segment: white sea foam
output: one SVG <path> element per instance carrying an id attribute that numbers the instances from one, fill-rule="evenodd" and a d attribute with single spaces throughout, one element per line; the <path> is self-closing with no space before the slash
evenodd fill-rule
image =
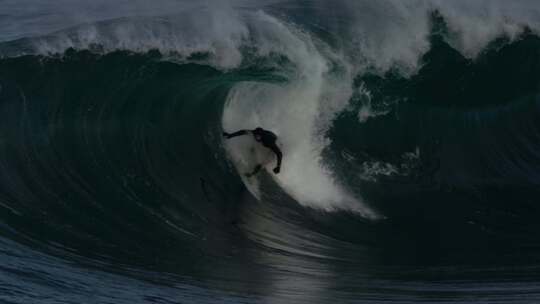
<path id="1" fill-rule="evenodd" d="M 246 21 L 241 17 L 246 11 L 263 10 L 276 1 L 269 0 L 249 1 L 241 0 L 219 1 L 206 0 L 202 2 L 162 0 L 150 2 L 139 0 L 93 1 L 91 5 L 81 0 L 47 2 L 32 0 L 7 0 L 2 3 L 6 13 L 0 20 L 0 27 L 4 28 L 0 36 L 0 41 L 31 36 L 35 37 L 47 35 L 53 31 L 86 24 L 73 30 L 57 32 L 46 39 L 37 39 L 35 51 L 43 53 L 61 52 L 68 47 L 87 48 L 98 44 L 104 46 L 106 50 L 123 49 L 142 51 L 153 49 L 187 55 L 197 52 L 210 52 L 214 65 L 229 68 L 237 66 L 242 59 L 239 49 L 249 37 Z M 533 0 L 512 1 L 496 0 L 479 0 L 475 1 L 411 0 L 406 1 L 388 0 L 325 1 L 321 0 L 310 6 L 310 12 L 321 19 L 319 26 L 328 30 L 339 41 L 340 51 L 347 56 L 355 73 L 369 67 L 384 71 L 396 67 L 406 74 L 416 72 L 419 57 L 429 49 L 430 13 L 437 9 L 447 22 L 452 33 L 449 42 L 467 56 L 473 58 L 495 37 L 504 33 L 512 38 L 522 31 L 525 24 L 536 32 L 540 29 L 540 2 Z M 105 20 L 108 26 L 98 26 L 96 22 Z"/>
<path id="2" fill-rule="evenodd" d="M 327 143 L 321 133 L 331 117 L 331 113 L 345 106 L 351 94 L 350 79 L 344 79 L 340 82 L 335 82 L 329 74 L 327 59 L 323 56 L 308 35 L 263 13 L 259 13 L 254 38 L 261 54 L 274 52 L 285 55 L 296 67 L 287 83 L 275 84 L 248 82 L 236 86 L 229 96 L 223 115 L 223 126 L 228 132 L 240 129 L 252 129 L 258 126 L 274 131 L 279 137 L 284 155 L 282 171 L 279 175 L 274 175 L 275 180 L 287 192 L 301 204 L 312 207 L 326 210 L 347 209 L 359 212 L 368 217 L 374 218 L 378 216 L 362 202 L 361 198 L 354 198 L 333 179 L 332 172 L 325 168 L 321 158 L 321 153 Z M 233 140 L 226 144 L 240 170 L 250 170 L 244 165 L 251 163 L 250 143 L 241 143 Z M 273 168 L 274 162 L 267 167 Z M 350 76 L 345 73 L 344 77 Z"/>
<path id="3" fill-rule="evenodd" d="M 360 71 L 368 67 L 384 72 L 391 68 L 396 68 L 405 74 L 415 73 L 419 66 L 419 57 L 429 49 L 428 37 L 431 29 L 431 14 L 435 9 L 445 18 L 452 34 L 447 41 L 469 58 L 474 58 L 493 39 L 503 34 L 513 39 L 522 31 L 525 25 L 537 32 L 540 30 L 540 2 L 533 0 L 514 1 L 496 0 L 480 0 L 476 1 L 462 0 L 447 1 L 443 0 L 384 0 L 372 1 L 368 0 L 342 1 L 337 0 L 330 4 L 326 1 L 320 1 L 320 9 L 327 15 L 332 15 L 340 22 L 345 22 L 346 26 L 333 26 L 330 21 L 329 29 L 336 29 L 335 34 L 342 38 L 342 46 L 352 59 L 357 70 Z"/>
<path id="4" fill-rule="evenodd" d="M 31 45 L 35 52 L 42 54 L 59 53 L 68 48 L 83 49 L 98 49 L 103 52 L 118 50 L 127 50 L 137 52 L 146 52 L 152 50 L 158 50 L 164 54 L 186 57 L 196 53 L 203 53 L 208 55 L 208 63 L 220 68 L 233 68 L 239 65 L 243 59 L 239 49 L 248 35 L 248 29 L 234 11 L 224 9 L 222 10 L 198 10 L 196 14 L 184 14 L 159 18 L 149 18 L 143 17 L 122 19 L 96 24 L 89 24 L 65 31 L 32 40 Z"/>
<path id="5" fill-rule="evenodd" d="M 372 96 L 370 91 L 362 84 L 356 89 L 355 97 L 360 103 L 360 107 L 358 111 L 358 119 L 360 123 L 365 123 L 371 118 L 387 114 L 390 110 L 388 105 L 384 104 L 377 106 L 380 108 L 375 109 L 372 103 Z"/>

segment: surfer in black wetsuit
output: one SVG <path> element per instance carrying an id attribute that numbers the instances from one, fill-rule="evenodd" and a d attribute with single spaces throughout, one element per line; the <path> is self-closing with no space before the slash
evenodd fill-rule
<path id="1" fill-rule="evenodd" d="M 275 153 L 277 158 L 277 164 L 273 171 L 277 175 L 280 171 L 281 164 L 282 158 L 282 152 L 278 147 L 276 143 L 277 137 L 273 132 L 266 130 L 260 127 L 253 130 L 242 130 L 232 133 L 223 132 L 223 136 L 229 139 L 234 137 L 243 135 L 252 134 L 257 142 L 260 142 L 261 144 Z M 246 174 L 249 177 L 254 175 L 258 173 L 262 169 L 262 165 L 260 164 L 255 167 L 253 172 Z"/>

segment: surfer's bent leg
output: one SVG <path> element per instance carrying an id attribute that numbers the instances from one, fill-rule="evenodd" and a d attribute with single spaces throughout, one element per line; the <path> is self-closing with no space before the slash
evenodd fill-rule
<path id="1" fill-rule="evenodd" d="M 279 174 L 282 160 L 282 153 L 275 143 L 274 143 L 268 147 L 271 150 L 276 154 L 277 160 L 277 164 L 273 171 L 277 174 L 278 172 Z"/>
<path id="2" fill-rule="evenodd" d="M 249 177 L 253 176 L 259 172 L 262 168 L 263 166 L 260 164 L 259 164 L 254 168 L 253 172 L 249 173 L 246 174 L 247 177 Z"/>

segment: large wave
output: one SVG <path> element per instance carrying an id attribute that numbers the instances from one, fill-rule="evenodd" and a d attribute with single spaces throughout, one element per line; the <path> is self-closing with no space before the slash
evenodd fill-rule
<path id="1" fill-rule="evenodd" d="M 533 2 L 397 1 L 269 2 L 194 5 L 187 3 L 162 1 L 161 6 L 104 2 L 103 7 L 118 7 L 112 14 L 100 14 L 98 9 L 65 5 L 65 14 L 84 16 L 77 20 L 40 16 L 48 26 L 35 28 L 30 21 L 19 32 L 12 30 L 0 37 L 0 220 L 3 237 L 20 245 L 4 245 L 17 253 L 26 246 L 93 267 L 152 280 L 169 280 L 172 273 L 175 282 L 244 294 L 249 283 L 249 296 L 269 296 L 265 281 L 278 291 L 276 299 L 312 300 L 333 298 L 330 293 L 297 298 L 296 292 L 315 286 L 338 293 L 343 300 L 355 300 L 354 282 L 365 282 L 367 292 L 382 293 L 372 278 L 384 279 L 399 300 L 409 291 L 420 292 L 407 284 L 449 266 L 453 278 L 472 280 L 499 275 L 502 281 L 537 267 L 538 203 L 540 176 L 540 112 L 538 68 L 540 64 L 539 7 Z M 271 170 L 274 157 L 247 137 L 225 141 L 220 134 L 259 126 L 275 131 L 284 153 L 282 173 L 275 175 L 270 169 L 251 179 L 244 176 L 262 158 Z M 498 273 L 491 267 L 513 264 L 516 272 Z M 6 7 L 18 7 L 24 17 L 26 8 L 8 0 Z M 43 4 L 42 10 L 56 10 L 55 4 Z"/>

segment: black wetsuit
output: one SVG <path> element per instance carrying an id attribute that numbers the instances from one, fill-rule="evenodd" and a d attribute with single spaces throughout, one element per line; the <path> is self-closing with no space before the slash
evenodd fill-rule
<path id="1" fill-rule="evenodd" d="M 260 128 L 252 130 L 241 130 L 231 134 L 224 132 L 223 134 L 229 139 L 238 136 L 246 135 L 250 133 L 254 136 L 255 140 L 259 142 L 264 146 L 271 150 L 276 154 L 277 160 L 277 164 L 274 170 L 275 173 L 279 173 L 281 165 L 282 157 L 282 153 L 276 144 L 277 136 L 273 132 Z M 260 165 L 256 167 L 256 168 L 253 174 L 257 173 L 262 166 Z"/>

